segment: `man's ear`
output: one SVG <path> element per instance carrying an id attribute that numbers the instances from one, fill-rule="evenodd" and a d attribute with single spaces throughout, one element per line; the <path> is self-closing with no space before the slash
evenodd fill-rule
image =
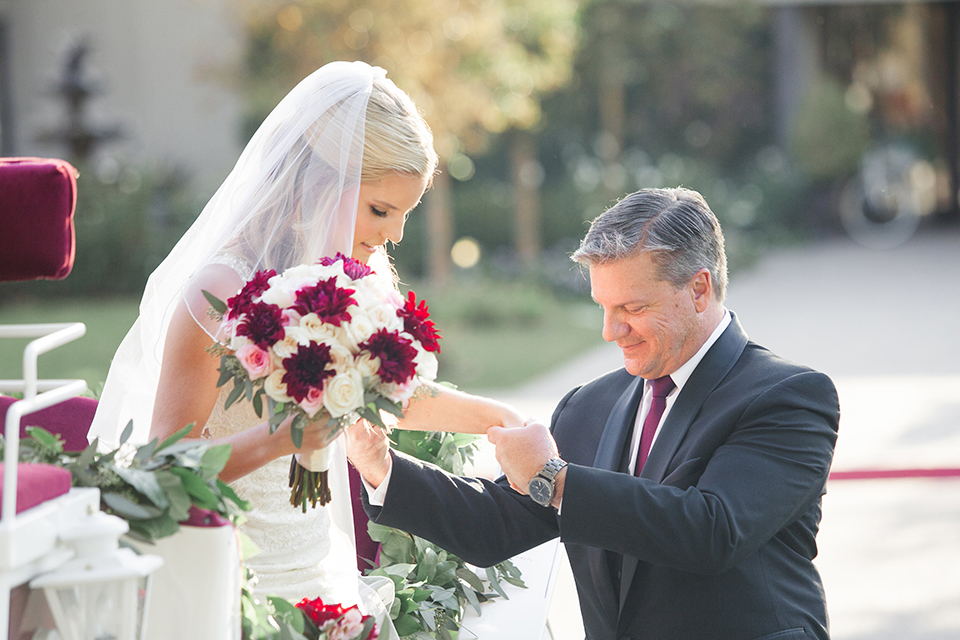
<path id="1" fill-rule="evenodd" d="M 712 278 L 708 269 L 704 268 L 696 273 L 691 280 L 690 284 L 692 297 L 695 308 L 698 313 L 704 312 L 711 301 L 713 292 L 712 285 Z"/>

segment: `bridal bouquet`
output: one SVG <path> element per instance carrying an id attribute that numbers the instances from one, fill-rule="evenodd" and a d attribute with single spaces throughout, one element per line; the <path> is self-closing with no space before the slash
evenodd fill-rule
<path id="1" fill-rule="evenodd" d="M 212 352 L 221 356 L 219 387 L 233 380 L 234 387 L 225 402 L 226 409 L 242 398 L 251 402 L 258 416 L 262 416 L 265 397 L 272 431 L 292 416 L 291 433 L 295 446 L 300 447 L 306 425 L 322 420 L 332 429 L 330 439 L 361 417 L 385 429 L 381 410 L 399 417 L 420 381 L 436 379 L 439 336 L 424 300 L 418 303 L 412 290 L 406 298 L 364 264 L 338 253 L 334 258 L 323 258 L 317 264 L 291 267 L 279 275 L 273 270 L 259 271 L 226 304 L 204 291 L 222 325 Z M 291 504 L 306 510 L 306 500 L 324 505 L 331 499 L 327 483 L 328 447 L 306 454 L 298 454 L 291 463 Z"/>

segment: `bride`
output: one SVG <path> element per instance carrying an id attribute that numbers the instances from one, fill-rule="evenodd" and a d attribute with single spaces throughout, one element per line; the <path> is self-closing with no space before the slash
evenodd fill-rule
<path id="1" fill-rule="evenodd" d="M 419 202 L 438 166 L 429 128 L 408 96 L 385 77 L 384 71 L 361 62 L 333 62 L 319 69 L 299 83 L 261 124 L 228 177 L 187 232 L 147 282 L 138 317 L 113 360 L 89 437 L 116 448 L 121 430 L 132 418 L 135 444 L 166 437 L 193 422 L 191 437 L 231 444 L 232 454 L 220 477 L 253 505 L 242 528 L 261 551 L 243 562 L 256 575 L 255 594 L 279 596 L 295 603 L 306 597 L 347 605 L 356 603 L 389 627 L 384 609 L 357 570 L 346 460 L 341 437 L 334 440 L 330 479 L 332 502 L 303 512 L 289 505 L 289 456 L 326 446 L 326 430 L 314 424 L 305 431 L 301 450 L 293 446 L 288 419 L 273 433 L 245 401 L 223 410 L 230 384 L 217 389 L 219 359 L 205 351 L 217 336 L 218 324 L 210 317 L 204 289 L 222 300 L 232 297 L 257 270 L 313 263 L 338 252 L 364 262 L 397 286 L 384 244 L 401 241 L 406 218 Z M 512 408 L 497 402 L 432 385 L 414 396 L 399 426 L 404 428 L 484 433 L 490 425 L 521 426 L 524 419 Z"/>

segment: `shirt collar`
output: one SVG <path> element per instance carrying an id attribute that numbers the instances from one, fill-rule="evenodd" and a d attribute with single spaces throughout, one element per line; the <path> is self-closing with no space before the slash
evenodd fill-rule
<path id="1" fill-rule="evenodd" d="M 731 322 L 731 315 L 729 311 L 724 308 L 724 314 L 720 322 L 714 331 L 694 356 L 693 356 L 670 375 L 676 387 L 675 394 L 679 392 L 688 380 L 707 352 L 718 339 Z"/>

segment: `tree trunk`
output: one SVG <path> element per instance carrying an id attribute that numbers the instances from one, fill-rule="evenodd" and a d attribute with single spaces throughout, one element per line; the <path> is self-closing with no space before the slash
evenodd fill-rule
<path id="1" fill-rule="evenodd" d="M 435 175 L 432 188 L 427 195 L 427 271 L 430 282 L 435 285 L 444 286 L 451 280 L 451 252 L 453 241 L 453 222 L 452 217 L 450 177 L 448 171 L 441 171 Z"/>
<path id="2" fill-rule="evenodd" d="M 510 153 L 514 200 L 515 230 L 515 247 L 518 258 L 522 266 L 528 269 L 536 265 L 540 255 L 541 249 L 539 188 L 543 178 L 543 171 L 537 159 L 537 150 L 533 136 L 527 131 L 516 130 L 511 137 Z"/>

